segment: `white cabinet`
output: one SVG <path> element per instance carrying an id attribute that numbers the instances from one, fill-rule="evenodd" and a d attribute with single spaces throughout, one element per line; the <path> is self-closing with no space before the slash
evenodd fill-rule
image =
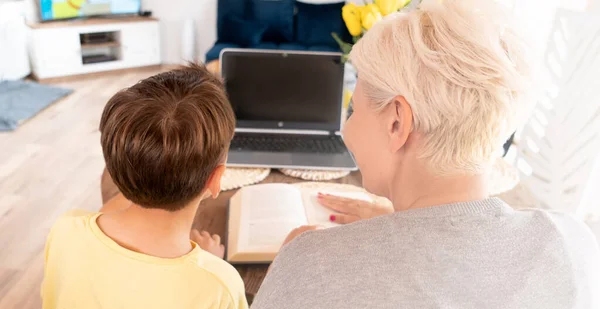
<path id="1" fill-rule="evenodd" d="M 30 25 L 29 41 L 30 45 L 30 57 L 33 72 L 36 78 L 41 79 L 137 67 L 161 64 L 159 25 L 157 20 L 149 18 L 136 17 L 124 19 L 93 19 Z M 93 34 L 106 34 L 105 41 L 87 41 Z"/>

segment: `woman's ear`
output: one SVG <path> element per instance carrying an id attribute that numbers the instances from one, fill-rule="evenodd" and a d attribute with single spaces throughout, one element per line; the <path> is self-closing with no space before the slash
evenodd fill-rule
<path id="1" fill-rule="evenodd" d="M 412 109 L 406 100 L 403 96 L 396 96 L 390 105 L 390 112 L 391 118 L 389 121 L 389 125 L 388 130 L 390 138 L 390 150 L 395 153 L 405 145 L 413 125 L 413 116 Z"/>
<path id="2" fill-rule="evenodd" d="M 221 190 L 221 180 L 226 168 L 224 164 L 221 164 L 216 167 L 211 174 L 211 175 L 208 180 L 206 186 L 206 191 L 207 189 L 210 193 L 213 199 L 217 198 Z"/>

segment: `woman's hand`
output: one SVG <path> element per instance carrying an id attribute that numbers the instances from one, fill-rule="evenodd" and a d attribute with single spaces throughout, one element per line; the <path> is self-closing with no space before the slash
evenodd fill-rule
<path id="1" fill-rule="evenodd" d="M 381 215 L 389 214 L 393 212 L 393 208 L 391 206 L 383 205 L 379 205 L 375 203 L 354 199 L 346 198 L 325 194 L 318 193 L 318 199 L 319 203 L 326 207 L 340 213 L 339 214 L 331 215 L 330 221 L 337 223 L 344 224 L 351 223 L 363 219 L 369 219 Z"/>
<path id="2" fill-rule="evenodd" d="M 219 235 L 215 234 L 211 236 L 208 232 L 204 231 L 200 232 L 196 229 L 192 229 L 190 236 L 191 240 L 198 244 L 200 248 L 222 259 L 224 258 L 224 249 L 225 251 L 224 245 L 221 244 L 221 240 Z"/>
<path id="3" fill-rule="evenodd" d="M 307 225 L 305 226 L 301 226 L 291 231 L 288 235 L 284 241 L 282 246 L 287 244 L 293 240 L 295 238 L 301 234 L 307 231 L 322 229 L 323 228 L 322 226 L 314 225 Z"/>

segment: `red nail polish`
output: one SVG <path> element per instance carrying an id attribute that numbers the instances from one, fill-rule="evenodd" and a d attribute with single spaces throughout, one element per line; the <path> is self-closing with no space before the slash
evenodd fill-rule
<path id="1" fill-rule="evenodd" d="M 329 218 L 331 222 L 334 222 L 336 217 L 335 218 L 335 214 L 334 216 L 333 214 L 329 216 L 331 217 Z"/>

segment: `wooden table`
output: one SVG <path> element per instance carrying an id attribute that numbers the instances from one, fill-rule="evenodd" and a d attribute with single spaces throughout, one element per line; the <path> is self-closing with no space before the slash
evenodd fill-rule
<path id="1" fill-rule="evenodd" d="M 208 199 L 202 202 L 196 214 L 194 227 L 200 230 L 206 230 L 212 234 L 225 235 L 226 224 L 227 202 L 237 190 L 222 192 L 216 200 Z M 244 280 L 247 295 L 251 298 L 256 294 L 266 274 L 268 265 L 238 265 L 236 268 Z M 303 180 L 286 176 L 274 170 L 271 173 L 262 183 L 290 183 L 305 182 Z M 332 181 L 332 182 L 356 185 L 361 186 L 362 180 L 359 172 L 354 172 L 344 178 Z"/>

